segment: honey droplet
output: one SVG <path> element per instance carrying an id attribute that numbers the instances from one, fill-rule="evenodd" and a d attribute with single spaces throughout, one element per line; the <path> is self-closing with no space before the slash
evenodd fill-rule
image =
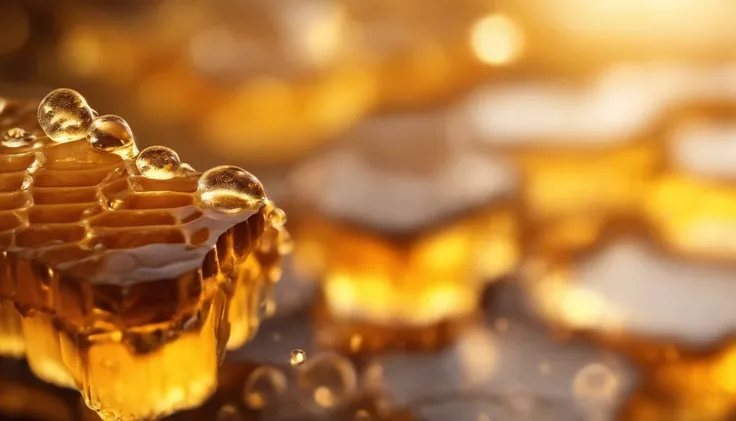
<path id="1" fill-rule="evenodd" d="M 56 89 L 50 93 L 40 102 L 37 114 L 39 124 L 46 135 L 56 142 L 68 142 L 84 138 L 93 120 L 93 112 L 82 95 L 72 89 Z"/>
<path id="2" fill-rule="evenodd" d="M 267 215 L 270 222 L 274 227 L 278 228 L 282 228 L 286 224 L 287 220 L 287 216 L 285 212 L 281 209 L 275 206 Z"/>
<path id="3" fill-rule="evenodd" d="M 2 141 L 2 145 L 6 147 L 14 148 L 21 147 L 28 145 L 35 141 L 35 136 L 21 128 L 12 128 L 7 131 L 3 137 Z"/>
<path id="4" fill-rule="evenodd" d="M 287 388 L 287 380 L 285 375 L 279 370 L 275 368 L 266 366 L 262 366 L 255 369 L 249 376 L 245 385 L 243 398 L 246 405 L 250 408 L 255 410 L 259 410 L 272 405 L 277 401 L 280 396 L 284 394 Z"/>
<path id="5" fill-rule="evenodd" d="M 173 150 L 164 146 L 150 146 L 141 151 L 136 160 L 136 165 L 141 175 L 148 178 L 161 180 L 173 178 L 177 175 L 181 163 L 178 154 Z"/>
<path id="6" fill-rule="evenodd" d="M 199 179 L 196 200 L 199 206 L 212 209 L 227 214 L 233 214 L 248 211 L 254 211 L 264 204 L 266 199 L 262 184 L 255 176 L 241 168 L 233 166 L 218 166 L 203 173 Z"/>
<path id="7" fill-rule="evenodd" d="M 297 367 L 304 363 L 306 360 L 306 352 L 300 349 L 296 349 L 291 352 L 290 357 L 290 363 L 292 367 Z"/>
<path id="8" fill-rule="evenodd" d="M 104 152 L 114 153 L 125 159 L 133 158 L 138 152 L 135 143 L 132 131 L 127 123 L 123 118 L 113 115 L 105 115 L 96 118 L 92 121 L 87 134 L 87 140 L 96 150 Z"/>
<path id="9" fill-rule="evenodd" d="M 336 354 L 323 354 L 310 359 L 300 372 L 297 383 L 300 395 L 308 399 L 318 407 L 326 409 L 337 407 L 348 402 L 354 395 L 357 385 L 357 375 L 351 363 L 344 358 Z"/>

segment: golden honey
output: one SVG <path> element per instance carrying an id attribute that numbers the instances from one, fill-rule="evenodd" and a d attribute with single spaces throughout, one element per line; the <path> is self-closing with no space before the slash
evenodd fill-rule
<path id="1" fill-rule="evenodd" d="M 217 178 L 181 170 L 173 177 L 147 177 L 136 165 L 137 149 L 127 122 L 116 116 L 92 116 L 84 99 L 72 90 L 60 90 L 50 93 L 38 108 L 39 121 L 30 125 L 24 104 L 9 100 L 0 113 L 0 129 L 16 138 L 16 128 L 36 136 L 34 143 L 3 145 L 0 150 L 0 349 L 5 356 L 25 356 L 33 372 L 44 381 L 80 390 L 87 405 L 105 419 L 154 419 L 184 408 L 199 406 L 217 386 L 217 368 L 227 349 L 237 348 L 254 335 L 261 317 L 261 303 L 278 277 L 285 232 L 282 225 L 274 226 L 266 216 L 275 210 L 256 178 L 238 167 L 218 167 Z"/>
<path id="2" fill-rule="evenodd" d="M 382 117 L 359 128 L 344 141 L 297 167 L 291 177 L 295 198 L 290 214 L 296 241 L 295 262 L 304 275 L 319 280 L 322 291 L 321 303 L 317 306 L 318 342 L 350 352 L 375 351 L 395 347 L 431 349 L 447 342 L 458 328 L 472 318 L 477 308 L 480 293 L 487 283 L 512 272 L 518 259 L 516 209 L 513 199 L 515 172 L 502 160 L 456 147 L 447 137 L 445 116 L 439 112 Z"/>
<path id="3" fill-rule="evenodd" d="M 667 242 L 684 254 L 725 258 L 733 257 L 736 250 L 732 235 L 736 220 L 736 175 L 729 159 L 730 153 L 736 146 L 733 139 L 736 132 L 736 106 L 727 102 L 697 103 L 674 110 L 663 122 L 659 132 L 667 155 L 666 169 L 650 187 L 644 203 L 648 219 Z"/>
<path id="4" fill-rule="evenodd" d="M 627 421 L 671 419 L 694 420 L 723 420 L 736 406 L 736 391 L 733 387 L 733 346 L 729 339 L 736 325 L 736 313 L 729 299 L 736 290 L 733 278 L 736 268 L 730 260 L 684 254 L 659 237 L 656 230 L 646 226 L 641 220 L 613 221 L 609 220 L 583 245 L 541 243 L 531 254 L 524 270 L 524 285 L 531 308 L 555 329 L 568 333 L 580 334 L 630 357 L 641 368 L 642 384 L 632 394 L 624 407 L 621 419 Z"/>
<path id="5" fill-rule="evenodd" d="M 618 77 L 613 73 L 590 80 L 569 81 L 552 78 L 517 78 L 478 89 L 457 107 L 457 117 L 473 144 L 481 150 L 491 151 L 510 157 L 520 169 L 522 181 L 521 192 L 527 227 L 531 230 L 544 226 L 543 233 L 555 241 L 562 237 L 571 242 L 585 241 L 586 232 L 600 225 L 605 217 L 635 215 L 650 180 L 662 167 L 662 149 L 652 135 L 662 105 L 655 94 L 638 85 L 643 82 L 636 78 Z M 547 241 L 544 237 L 535 241 Z"/>

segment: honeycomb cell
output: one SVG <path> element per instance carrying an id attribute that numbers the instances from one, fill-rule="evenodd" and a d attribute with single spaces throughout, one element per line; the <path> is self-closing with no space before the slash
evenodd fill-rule
<path id="1" fill-rule="evenodd" d="M 93 124 L 90 106 L 73 91 L 63 90 L 50 93 L 37 110 L 41 126 L 52 141 L 40 132 L 37 123 L 23 113 L 34 113 L 34 109 L 10 99 L 0 115 L 18 107 L 13 117 L 0 120 L 0 132 L 7 130 L 6 123 L 38 135 L 31 154 L 26 147 L 0 148 L 0 162 L 5 163 L 0 178 L 0 355 L 25 356 L 33 372 L 44 381 L 79 390 L 88 406 L 104 419 L 127 420 L 156 419 L 178 410 L 200 405 L 216 388 L 218 367 L 227 349 L 239 347 L 256 333 L 262 315 L 257 309 L 278 277 L 282 250 L 279 242 L 285 235 L 283 224 L 273 224 L 267 216 L 265 193 L 260 205 L 225 214 L 194 205 L 200 174 L 187 172 L 165 180 L 148 178 L 138 173 L 132 154 L 119 152 L 133 149 L 124 133 L 111 130 L 107 125 Z M 90 141 L 82 138 L 92 124 Z M 113 136 L 122 144 L 109 146 Z M 203 230 L 205 237 L 194 235 Z"/>

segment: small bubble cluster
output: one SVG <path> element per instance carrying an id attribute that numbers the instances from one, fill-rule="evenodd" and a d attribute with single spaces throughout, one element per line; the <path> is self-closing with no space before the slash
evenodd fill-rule
<path id="1" fill-rule="evenodd" d="M 306 352 L 300 349 L 296 349 L 291 352 L 290 357 L 290 362 L 291 366 L 296 368 L 297 367 L 303 364 L 306 360 Z"/>
<path id="2" fill-rule="evenodd" d="M 41 102 L 38 108 L 38 118 L 40 126 L 48 137 L 57 142 L 69 142 L 85 138 L 96 151 L 116 154 L 126 160 L 136 158 L 135 163 L 140 174 L 147 178 L 162 180 L 195 173 L 195 169 L 189 165 L 181 162 L 177 153 L 172 149 L 162 146 L 151 146 L 139 153 L 131 128 L 123 118 L 115 115 L 98 115 L 80 94 L 70 89 L 57 89 L 48 94 Z M 235 214 L 257 210 L 267 203 L 263 186 L 255 176 L 241 168 L 233 166 L 218 166 L 205 172 L 200 176 L 194 201 L 198 206 L 226 214 Z M 11 129 L 3 138 L 3 146 L 18 147 L 31 143 L 35 138 L 21 129 Z M 283 228 L 287 217 L 283 210 L 273 207 L 267 214 L 269 222 L 277 229 Z"/>
<path id="3" fill-rule="evenodd" d="M 94 118 L 93 112 L 82 95 L 72 89 L 56 89 L 50 93 L 40 102 L 37 115 L 39 124 L 46 135 L 54 141 L 62 143 L 82 139 L 86 136 Z"/>
<path id="4" fill-rule="evenodd" d="M 21 128 L 10 128 L 4 135 L 2 141 L 2 145 L 6 147 L 14 148 L 26 146 L 34 142 L 36 138 L 34 135 Z"/>
<path id="5" fill-rule="evenodd" d="M 178 174 L 181 164 L 178 154 L 170 148 L 163 146 L 151 146 L 141 151 L 136 160 L 136 164 L 137 168 L 142 175 L 148 178 L 155 179 L 169 179 L 174 177 Z"/>
<path id="6" fill-rule="evenodd" d="M 231 214 L 256 210 L 265 204 L 266 198 L 262 184 L 256 177 L 244 169 L 234 166 L 218 166 L 203 173 L 199 179 L 197 193 L 195 197 L 199 206 L 227 214 Z"/>
<path id="7" fill-rule="evenodd" d="M 87 132 L 87 139 L 93 148 L 99 151 L 113 153 L 118 155 L 125 159 L 130 159 L 138 154 L 132 131 L 126 121 L 120 117 L 115 115 L 104 115 L 94 119 Z"/>

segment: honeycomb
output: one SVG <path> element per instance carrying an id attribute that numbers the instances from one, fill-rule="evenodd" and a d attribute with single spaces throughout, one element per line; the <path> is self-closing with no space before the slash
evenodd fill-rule
<path id="1" fill-rule="evenodd" d="M 87 405 L 105 419 L 155 419 L 172 412 L 201 404 L 217 387 L 217 368 L 227 350 L 239 347 L 255 334 L 260 318 L 267 315 L 269 290 L 280 275 L 280 255 L 287 251 L 289 237 L 283 226 L 285 215 L 266 198 L 259 181 L 248 179 L 248 188 L 262 195 L 241 210 L 223 206 L 241 203 L 245 193 L 231 191 L 233 178 L 221 172 L 210 178 L 215 182 L 207 198 L 201 189 L 208 172 L 201 174 L 183 164 L 167 177 L 148 177 L 141 174 L 136 145 L 123 148 L 115 141 L 133 139 L 125 121 L 110 129 L 108 116 L 99 117 L 90 109 L 90 123 L 78 117 L 85 107 L 55 109 L 47 103 L 52 94 L 41 102 L 0 99 L 0 133 L 4 134 L 0 155 L 0 355 L 25 357 L 36 375 L 47 382 L 80 390 Z M 88 123 L 90 127 L 86 138 L 70 139 L 78 132 Z M 47 136 L 66 130 L 67 137 L 58 141 Z M 36 109 L 50 115 L 46 125 L 43 118 L 36 119 Z"/>
<path id="2" fill-rule="evenodd" d="M 408 113 L 374 119 L 358 127 L 349 138 L 296 167 L 291 178 L 296 203 L 292 228 L 297 242 L 294 261 L 303 271 L 321 280 L 322 300 L 316 313 L 319 328 L 318 341 L 327 347 L 337 347 L 346 352 L 373 351 L 397 347 L 431 349 L 446 342 L 460 326 L 473 318 L 479 293 L 488 283 L 512 272 L 519 257 L 517 215 L 513 197 L 516 175 L 507 162 L 455 147 L 448 135 L 448 115 L 441 109 L 425 113 Z"/>

